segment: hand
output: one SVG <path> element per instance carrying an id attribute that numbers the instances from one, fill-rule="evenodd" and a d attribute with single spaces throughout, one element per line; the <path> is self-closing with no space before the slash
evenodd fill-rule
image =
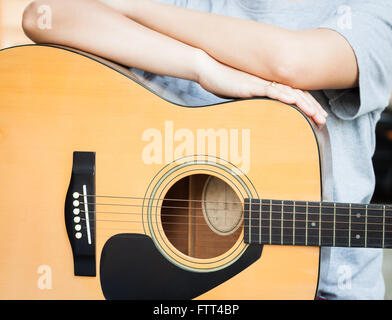
<path id="1" fill-rule="evenodd" d="M 195 66 L 198 74 L 197 80 L 203 88 L 219 96 L 235 98 L 248 98 L 258 96 L 263 96 L 278 100 L 288 104 L 294 104 L 308 116 L 312 118 L 317 124 L 321 125 L 325 124 L 328 115 L 317 101 L 309 92 L 289 87 L 289 86 L 268 81 L 227 66 L 220 63 L 209 56 L 205 52 L 200 52 Z"/>

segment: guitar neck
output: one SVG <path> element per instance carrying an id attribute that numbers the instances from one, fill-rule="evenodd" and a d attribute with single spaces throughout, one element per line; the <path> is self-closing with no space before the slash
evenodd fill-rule
<path id="1" fill-rule="evenodd" d="M 366 248 L 392 248 L 392 206 L 373 204 L 354 204 L 342 203 L 275 200 L 245 199 L 244 210 L 244 242 L 252 244 L 293 245 L 298 246 L 355 247 Z"/>

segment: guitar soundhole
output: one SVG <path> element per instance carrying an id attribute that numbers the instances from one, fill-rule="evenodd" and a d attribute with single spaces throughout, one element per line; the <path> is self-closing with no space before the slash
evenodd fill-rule
<path id="1" fill-rule="evenodd" d="M 228 251 L 237 242 L 242 230 L 243 221 L 242 217 L 243 209 L 242 204 L 238 196 L 228 184 L 219 178 L 203 174 L 198 174 L 186 177 L 175 183 L 166 194 L 162 205 L 161 216 L 163 228 L 166 236 L 176 249 L 187 255 L 192 257 L 205 259 L 216 257 Z"/>

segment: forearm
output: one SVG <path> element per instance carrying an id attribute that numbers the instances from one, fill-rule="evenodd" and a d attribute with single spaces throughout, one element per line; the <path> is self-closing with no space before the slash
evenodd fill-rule
<path id="1" fill-rule="evenodd" d="M 117 9 L 133 20 L 152 29 L 188 44 L 203 50 L 217 60 L 235 68 L 271 81 L 282 83 L 305 90 L 312 90 L 332 88 L 337 89 L 351 87 L 357 85 L 358 73 L 355 56 L 350 46 L 345 39 L 335 32 L 330 30 L 322 29 L 299 31 L 290 30 L 262 23 L 161 4 L 150 0 L 116 0 Z M 109 0 L 99 0 L 105 2 Z"/>
<path id="2" fill-rule="evenodd" d="M 26 34 L 34 41 L 38 43 L 53 43 L 72 47 L 89 52 L 125 65 L 139 68 L 154 73 L 196 81 L 206 90 L 220 96 L 243 98 L 259 96 L 266 96 L 290 104 L 295 104 L 318 123 L 323 124 L 327 115 L 316 100 L 308 93 L 279 84 L 273 85 L 268 81 L 218 62 L 203 51 L 145 27 L 129 19 L 117 8 L 113 9 L 113 0 L 98 0 L 110 4 L 111 8 L 95 0 L 37 0 L 26 8 L 23 18 L 23 28 Z M 38 22 L 40 5 L 49 6 L 53 14 L 52 26 L 48 29 L 40 29 Z"/>
<path id="3" fill-rule="evenodd" d="M 130 67 L 135 67 L 155 73 L 197 81 L 197 72 L 196 67 L 201 51 L 145 27 L 125 17 L 119 13 L 93 0 L 70 0 L 64 1 L 44 0 L 42 4 L 49 5 L 53 16 L 51 29 L 39 30 L 37 23 L 38 15 L 37 11 L 42 1 L 36 1 L 25 10 L 23 22 L 23 26 L 26 33 L 32 40 L 38 43 L 53 43 L 72 47 L 87 51 Z"/>
<path id="4" fill-rule="evenodd" d="M 226 64 L 255 75 L 261 76 L 266 79 L 279 82 L 280 79 L 276 79 L 276 73 L 271 63 L 260 63 L 261 61 L 270 62 L 274 59 L 278 59 L 278 53 L 282 48 L 282 44 L 287 43 L 287 39 L 290 35 L 290 31 L 280 29 L 270 25 L 260 24 L 253 21 L 240 19 L 172 6 L 166 5 L 149 0 L 135 1 L 124 0 L 128 5 L 125 12 L 128 17 L 150 28 L 195 47 L 200 48 L 219 61 Z M 282 40 L 280 45 L 275 45 L 277 32 Z"/>

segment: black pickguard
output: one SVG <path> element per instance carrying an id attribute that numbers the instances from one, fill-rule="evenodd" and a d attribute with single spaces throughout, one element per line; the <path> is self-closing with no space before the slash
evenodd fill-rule
<path id="1" fill-rule="evenodd" d="M 143 299 L 156 300 L 192 299 L 206 292 L 231 278 L 252 264 L 260 258 L 263 246 L 257 245 L 250 245 L 238 260 L 224 269 L 212 272 L 201 273 L 184 270 L 178 267 L 166 259 L 158 250 L 150 237 L 138 234 L 119 234 L 111 238 L 106 242 L 102 251 L 100 263 L 100 277 L 103 293 L 106 299 L 116 300 L 125 299 L 132 299 L 139 300 Z"/>

